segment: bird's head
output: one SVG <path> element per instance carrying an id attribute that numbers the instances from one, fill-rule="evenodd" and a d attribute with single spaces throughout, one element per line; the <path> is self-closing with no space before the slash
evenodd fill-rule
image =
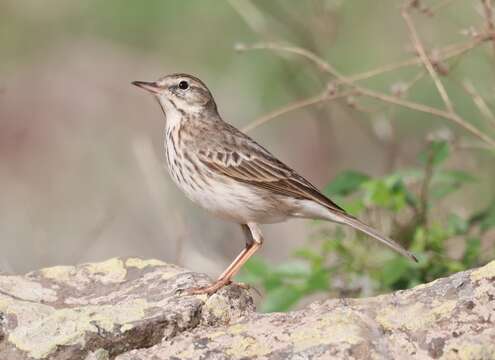
<path id="1" fill-rule="evenodd" d="M 199 79 L 191 75 L 185 74 L 171 74 L 163 77 L 153 82 L 135 81 L 131 83 L 153 94 L 159 101 L 167 117 L 197 115 L 205 112 L 216 111 L 216 106 L 212 95 L 204 83 Z"/>

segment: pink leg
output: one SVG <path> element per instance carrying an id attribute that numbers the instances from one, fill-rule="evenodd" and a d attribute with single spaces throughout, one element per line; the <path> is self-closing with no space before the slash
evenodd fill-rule
<path id="1" fill-rule="evenodd" d="M 219 277 L 215 282 L 208 286 L 189 289 L 187 291 L 188 294 L 209 294 L 214 293 L 224 286 L 229 284 L 233 278 L 247 261 L 262 245 L 262 239 L 261 234 L 256 224 L 243 225 L 250 231 L 248 240 L 246 246 L 235 259 Z"/>

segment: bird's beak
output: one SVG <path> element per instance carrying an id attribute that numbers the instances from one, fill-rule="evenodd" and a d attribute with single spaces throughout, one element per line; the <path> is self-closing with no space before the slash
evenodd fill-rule
<path id="1" fill-rule="evenodd" d="M 132 84 L 141 88 L 153 94 L 159 94 L 161 89 L 156 83 L 157 82 L 151 82 L 137 81 L 133 81 Z"/>

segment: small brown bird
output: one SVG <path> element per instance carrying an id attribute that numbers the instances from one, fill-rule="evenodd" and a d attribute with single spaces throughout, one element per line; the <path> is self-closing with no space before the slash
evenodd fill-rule
<path id="1" fill-rule="evenodd" d="M 275 157 L 263 147 L 221 118 L 212 95 L 204 83 L 196 77 L 185 74 L 173 74 L 165 76 L 154 82 L 134 81 L 133 84 L 153 94 L 158 101 L 166 117 L 165 139 L 164 143 L 166 159 L 170 174 L 176 184 L 186 195 L 189 199 L 222 218 L 240 224 L 246 239 L 245 248 L 215 282 L 206 287 L 188 289 L 191 294 L 213 293 L 225 285 L 231 283 L 232 278 L 249 258 L 260 248 L 263 242 L 263 237 L 258 224 L 276 223 L 292 218 L 305 218 L 320 219 L 348 225 L 382 242 L 401 254 L 415 261 L 415 257 L 401 246 L 351 215 L 324 195 L 308 181 Z"/>

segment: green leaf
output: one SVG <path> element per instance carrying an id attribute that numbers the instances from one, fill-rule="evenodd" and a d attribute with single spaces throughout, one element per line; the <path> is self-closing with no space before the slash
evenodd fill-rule
<path id="1" fill-rule="evenodd" d="M 445 245 L 445 240 L 449 239 L 449 234 L 447 229 L 442 226 L 443 225 L 436 223 L 432 223 L 427 232 L 427 248 L 434 251 L 439 252 L 443 252 Z"/>
<path id="2" fill-rule="evenodd" d="M 383 179 L 373 180 L 364 183 L 362 187 L 366 190 L 364 196 L 365 203 L 389 209 L 396 212 L 403 208 L 406 204 L 407 196 L 407 190 L 404 185 L 401 178 L 395 175 Z"/>
<path id="3" fill-rule="evenodd" d="M 342 196 L 346 196 L 354 192 L 360 188 L 361 184 L 370 179 L 370 177 L 366 174 L 350 170 L 339 173 L 324 189 L 325 195 L 329 196 L 338 195 Z"/>
<path id="4" fill-rule="evenodd" d="M 395 207 L 400 208 L 404 205 L 403 202 L 404 202 L 411 206 L 416 207 L 419 202 L 417 198 L 414 194 L 410 192 L 405 183 L 406 179 L 417 180 L 421 178 L 422 172 L 418 170 L 409 170 L 405 171 L 398 171 L 393 174 L 386 177 L 385 179 L 385 183 L 390 190 L 394 194 L 395 200 Z"/>
<path id="5" fill-rule="evenodd" d="M 424 165 L 430 162 L 434 167 L 438 166 L 446 160 L 449 155 L 449 146 L 447 142 L 442 140 L 437 140 L 431 142 L 427 149 L 420 153 L 419 157 L 419 161 Z"/>
<path id="6" fill-rule="evenodd" d="M 264 312 L 287 311 L 300 300 L 303 294 L 299 289 L 294 286 L 281 286 L 272 290 L 266 294 L 265 300 L 261 306 L 261 310 Z"/>
<path id="7" fill-rule="evenodd" d="M 412 244 L 411 249 L 414 252 L 422 252 L 426 249 L 427 239 L 427 233 L 425 228 L 421 226 L 417 226 L 415 230 Z"/>
<path id="8" fill-rule="evenodd" d="M 344 202 L 340 202 L 336 201 L 336 203 L 340 205 L 350 214 L 356 216 L 360 214 L 366 207 L 362 198 L 356 198 L 349 201 Z"/>
<path id="9" fill-rule="evenodd" d="M 374 180 L 366 182 L 363 186 L 366 191 L 364 196 L 365 202 L 371 205 L 375 205 L 385 207 L 389 203 L 391 195 L 384 181 L 380 179 L 378 180 Z"/>

